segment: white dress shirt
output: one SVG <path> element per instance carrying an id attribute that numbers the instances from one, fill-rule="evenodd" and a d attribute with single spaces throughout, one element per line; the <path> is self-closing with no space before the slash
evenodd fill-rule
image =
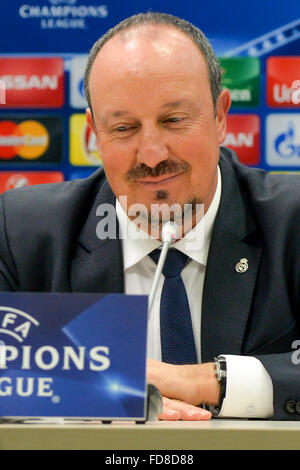
<path id="1" fill-rule="evenodd" d="M 260 361 L 253 357 L 230 355 L 225 355 L 227 362 L 227 381 L 226 396 L 219 417 L 246 417 L 267 418 L 273 416 L 273 386 L 269 375 Z M 201 363 L 201 315 L 203 287 L 208 253 L 212 231 L 221 196 L 221 174 L 218 167 L 218 185 L 212 203 L 205 214 L 189 234 L 173 244 L 173 246 L 187 255 L 191 259 L 183 269 L 181 274 L 189 302 L 196 349 L 198 362 Z M 120 236 L 122 240 L 124 271 L 125 293 L 136 295 L 149 295 L 153 281 L 156 265 L 148 255 L 152 251 L 162 245 L 160 241 L 145 235 L 145 232 L 138 228 L 136 224 L 130 220 L 118 201 L 116 202 L 116 210 L 120 228 Z M 161 360 L 160 328 L 160 298 L 165 276 L 161 275 L 152 310 L 148 320 L 148 339 L 147 354 L 149 358 Z"/>

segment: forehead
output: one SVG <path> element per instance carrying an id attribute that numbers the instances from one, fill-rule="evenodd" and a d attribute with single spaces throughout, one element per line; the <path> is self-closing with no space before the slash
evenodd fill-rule
<path id="1" fill-rule="evenodd" d="M 105 44 L 97 55 L 90 74 L 90 88 L 91 96 L 106 84 L 115 86 L 131 79 L 135 80 L 151 77 L 154 82 L 162 77 L 192 77 L 204 80 L 208 83 L 208 69 L 207 64 L 200 50 L 188 35 L 172 26 L 166 25 L 144 25 L 124 32 L 118 33 Z"/>

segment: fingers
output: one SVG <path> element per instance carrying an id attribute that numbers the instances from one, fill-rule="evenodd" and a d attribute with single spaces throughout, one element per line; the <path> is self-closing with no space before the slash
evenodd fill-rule
<path id="1" fill-rule="evenodd" d="M 159 416 L 159 420 L 167 420 L 174 421 L 178 420 L 193 421 L 203 421 L 208 420 L 212 417 L 212 413 L 208 411 L 198 407 L 182 402 L 176 400 L 172 400 L 164 397 L 163 400 L 163 412 Z"/>

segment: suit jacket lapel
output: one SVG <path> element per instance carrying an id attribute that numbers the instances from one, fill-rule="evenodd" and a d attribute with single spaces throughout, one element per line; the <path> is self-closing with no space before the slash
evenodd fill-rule
<path id="1" fill-rule="evenodd" d="M 123 293 L 123 264 L 121 243 L 118 237 L 118 224 L 115 209 L 115 197 L 106 180 L 98 192 L 88 217 L 79 237 L 74 257 L 72 261 L 70 277 L 71 291 L 77 292 Z M 103 238 L 99 233 L 100 225 L 103 228 L 102 232 L 110 230 L 112 231 L 107 238 Z"/>
<path id="2" fill-rule="evenodd" d="M 241 354 L 243 338 L 251 305 L 252 297 L 260 261 L 261 251 L 260 247 L 249 243 L 255 234 L 255 225 L 249 210 L 247 210 L 247 203 L 242 194 L 233 166 L 221 159 L 220 164 L 222 179 L 222 194 L 220 204 L 213 231 L 206 270 L 203 294 L 201 330 L 201 362 L 211 361 L 218 354 Z M 237 273 L 236 264 L 245 257 L 248 261 L 248 269 L 243 273 Z"/>

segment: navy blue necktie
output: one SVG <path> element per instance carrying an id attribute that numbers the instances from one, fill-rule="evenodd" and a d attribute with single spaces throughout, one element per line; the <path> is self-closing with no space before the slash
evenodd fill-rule
<path id="1" fill-rule="evenodd" d="M 174 364 L 193 364 L 197 363 L 197 359 L 189 305 L 185 287 L 181 277 L 181 272 L 188 258 L 185 254 L 176 249 L 169 249 L 165 264 L 162 272 L 165 278 L 161 296 L 160 309 L 160 325 L 161 339 L 162 361 Z M 157 264 L 160 254 L 160 250 L 155 250 L 149 254 L 153 261 Z"/>

